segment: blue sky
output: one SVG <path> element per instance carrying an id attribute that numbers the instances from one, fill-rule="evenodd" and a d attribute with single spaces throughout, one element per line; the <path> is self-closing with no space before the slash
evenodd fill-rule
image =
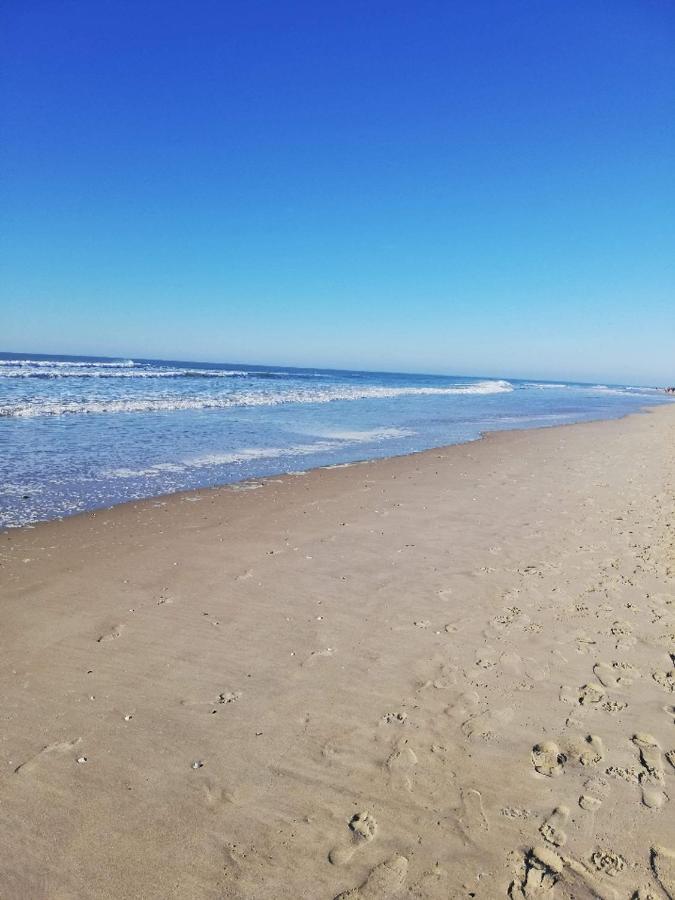
<path id="1" fill-rule="evenodd" d="M 104 2 L 5 2 L 0 13 L 2 220 L 0 349 L 258 362 L 417 371 L 662 383 L 675 381 L 675 8 L 669 0 L 507 0 L 347 2 Z"/>

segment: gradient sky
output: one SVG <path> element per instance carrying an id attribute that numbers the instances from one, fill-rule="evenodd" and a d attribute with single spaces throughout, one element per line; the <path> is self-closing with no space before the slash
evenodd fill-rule
<path id="1" fill-rule="evenodd" d="M 660 384 L 675 381 L 675 7 L 670 0 L 512 0 L 327 2 L 135 0 L 4 0 L 0 14 L 1 220 L 0 349 L 308 365 Z"/>

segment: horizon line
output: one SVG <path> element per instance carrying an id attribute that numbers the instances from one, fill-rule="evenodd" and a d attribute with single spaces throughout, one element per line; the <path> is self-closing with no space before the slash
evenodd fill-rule
<path id="1" fill-rule="evenodd" d="M 0 350 L 0 357 L 12 357 L 29 359 L 35 357 L 45 357 L 57 359 L 86 360 L 112 362 L 122 361 L 209 366 L 262 368 L 271 368 L 302 371 L 309 370 L 327 372 L 355 372 L 361 374 L 483 379 L 490 380 L 510 380 L 526 382 L 537 381 L 549 384 L 561 383 L 594 386 L 598 380 L 585 381 L 560 378 L 553 379 L 536 376 L 526 377 L 511 375 L 489 375 L 481 374 L 449 373 L 358 368 L 347 368 L 331 366 L 304 366 L 275 363 L 241 362 L 220 362 L 212 360 L 194 360 L 121 354 L 112 356 L 96 354 L 55 353 L 40 351 L 22 351 Z M 664 390 L 668 385 L 642 384 L 631 384 L 604 379 L 609 387 L 640 387 Z"/>

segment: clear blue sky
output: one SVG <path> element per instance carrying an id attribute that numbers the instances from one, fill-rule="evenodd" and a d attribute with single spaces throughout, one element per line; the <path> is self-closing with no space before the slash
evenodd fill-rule
<path id="1" fill-rule="evenodd" d="M 675 7 L 670 0 L 517 0 L 310 2 L 5 0 L 0 14 L 2 219 L 0 349 L 144 356 L 655 383 L 675 381 Z"/>

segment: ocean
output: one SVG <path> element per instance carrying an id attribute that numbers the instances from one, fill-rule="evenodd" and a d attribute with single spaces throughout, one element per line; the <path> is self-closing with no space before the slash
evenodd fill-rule
<path id="1" fill-rule="evenodd" d="M 650 405 L 674 401 L 655 388 L 454 376 L 437 376 L 150 360 L 10 354 L 0 354 L 0 528 L 10 528 L 180 490 L 239 482 L 247 489 L 255 488 L 255 478 L 396 455 L 475 440 L 486 431 L 531 428 L 622 416 Z"/>

